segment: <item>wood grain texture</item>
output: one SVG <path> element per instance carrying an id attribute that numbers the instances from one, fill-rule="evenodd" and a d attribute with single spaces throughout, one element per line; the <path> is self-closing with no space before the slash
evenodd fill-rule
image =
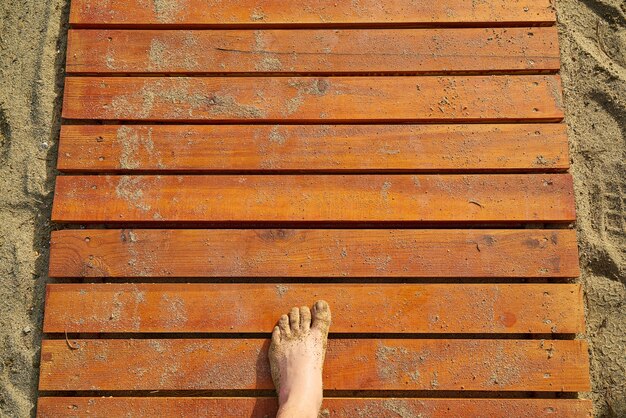
<path id="1" fill-rule="evenodd" d="M 270 332 L 280 315 L 293 306 L 311 305 L 315 300 L 326 300 L 333 308 L 333 333 L 580 333 L 584 332 L 584 316 L 580 286 L 568 284 L 423 284 L 328 284 L 324 285 L 276 284 L 55 284 L 47 286 L 44 333 L 118 333 L 122 332 L 143 333 L 217 333 Z"/>
<path id="2" fill-rule="evenodd" d="M 331 417 L 346 418 L 368 417 L 389 418 L 397 418 L 401 412 L 405 416 L 412 416 L 428 418 L 460 418 L 469 416 L 479 418 L 512 416 L 522 418 L 548 417 L 553 418 L 591 418 L 592 401 L 573 399 L 485 399 L 373 398 L 325 398 L 321 411 L 327 411 Z M 201 417 L 212 418 L 233 417 L 267 418 L 275 415 L 277 411 L 277 402 L 275 398 L 183 398 L 161 397 L 154 398 L 104 397 L 40 397 L 37 410 L 39 418 L 77 417 L 108 418 L 120 418 L 130 416 L 157 417 Z"/>
<path id="3" fill-rule="evenodd" d="M 324 368 L 324 388 L 328 390 L 410 390 L 549 391 L 589 391 L 589 374 L 586 342 L 578 340 L 483 340 L 329 339 Z M 74 350 L 63 340 L 43 340 L 39 390 L 152 390 L 273 389 L 267 356 L 269 340 L 261 339 L 208 339 L 112 340 L 71 340 Z"/>
<path id="4" fill-rule="evenodd" d="M 560 77 L 556 75 L 520 75 L 516 76 L 484 76 L 308 77 L 68 77 L 65 81 L 63 117 L 69 119 L 232 122 L 252 121 L 261 122 L 292 121 L 313 123 L 352 122 L 376 122 L 501 121 L 561 121 L 563 117 Z"/>
<path id="5" fill-rule="evenodd" d="M 490 0 L 477 2 L 470 0 L 448 0 L 444 2 L 416 2 L 409 0 L 395 0 L 382 3 L 376 0 L 361 0 L 357 2 L 348 2 L 329 0 L 304 0 L 296 3 L 279 0 L 216 0 L 208 3 L 204 0 L 157 1 L 127 0 L 73 0 L 69 22 L 75 26 L 124 25 L 128 26 L 145 25 L 201 25 L 210 26 L 320 25 L 327 26 L 365 24 L 369 25 L 392 24 L 413 25 L 460 24 L 553 24 L 556 19 L 554 8 L 549 0 Z"/>
<path id="6" fill-rule="evenodd" d="M 207 230 L 195 229 L 157 230 L 65 230 L 52 232 L 49 277 L 340 277 L 574 277 L 579 274 L 576 236 L 574 230 L 382 230 L 271 230 Z"/>
<path id="7" fill-rule="evenodd" d="M 135 73 L 306 73 L 420 73 L 447 72 L 556 72 L 560 69 L 557 28 L 522 28 L 404 29 L 358 30 L 232 30 L 196 31 L 172 30 L 70 30 L 68 39 L 67 72 L 71 74 L 92 73 L 130 74 Z"/>
<path id="8" fill-rule="evenodd" d="M 568 174 L 506 175 L 323 175 L 244 176 L 240 175 L 206 176 L 63 176 L 57 177 L 52 219 L 57 222 L 93 223 L 108 222 L 325 222 L 556 222 L 573 222 L 575 218 L 572 177 Z"/>
<path id="9" fill-rule="evenodd" d="M 401 398 L 328 398 L 323 413 L 338 417 L 465 416 L 592 417 L 590 400 L 546 399 L 556 392 L 590 391 L 587 342 L 563 339 L 585 331 L 581 286 L 561 283 L 476 284 L 467 282 L 546 281 L 579 275 L 576 235 L 574 229 L 472 229 L 574 222 L 575 216 L 572 181 L 569 164 L 565 126 L 564 117 L 554 0 L 343 1 L 329 0 L 120 0 L 72 0 L 63 109 L 58 169 L 73 174 L 58 177 L 52 218 L 59 223 L 104 224 L 95 229 L 61 230 L 52 232 L 49 277 L 69 279 L 69 283 L 47 285 L 39 387 L 47 395 L 39 399 L 38 416 L 258 416 L 276 414 L 275 398 L 186 398 L 203 394 L 258 395 L 273 389 L 267 354 L 269 332 L 287 308 L 326 299 L 334 313 L 324 372 L 324 389 L 349 396 L 370 393 Z M 536 399 L 495 399 L 508 392 L 535 393 Z M 474 399 L 475 391 L 493 393 L 494 399 Z M 103 391 L 139 397 L 95 397 Z M 298 229 L 211 229 L 273 226 Z M 382 228 L 445 227 L 447 229 L 361 229 Z M 71 283 L 79 277 L 106 283 Z M 119 225 L 147 229 L 106 229 Z"/>
<path id="10" fill-rule="evenodd" d="M 283 171 L 287 170 L 340 172 L 345 171 L 409 171 L 414 172 L 480 170 L 509 170 L 542 171 L 566 170 L 570 165 L 565 124 L 535 124 L 485 125 L 473 124 L 469 125 L 218 125 L 212 126 L 182 125 L 64 125 L 61 129 L 57 168 L 62 171 L 113 171 L 136 172 L 144 170 L 169 172 L 184 171 Z"/>

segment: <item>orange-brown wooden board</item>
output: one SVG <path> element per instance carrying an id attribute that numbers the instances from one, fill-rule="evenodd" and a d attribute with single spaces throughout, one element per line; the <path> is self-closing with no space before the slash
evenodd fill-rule
<path id="1" fill-rule="evenodd" d="M 286 170 L 311 171 L 355 171 L 364 170 L 424 172 L 429 171 L 496 170 L 555 171 L 569 168 L 567 136 L 564 124 L 473 124 L 469 125 L 209 125 L 62 125 L 58 156 L 58 169 L 62 171 L 204 171 L 227 170 L 235 171 Z"/>
<path id="2" fill-rule="evenodd" d="M 321 416 L 352 418 L 362 417 L 395 418 L 399 417 L 450 418 L 472 417 L 477 418 L 505 417 L 532 418 L 538 417 L 561 418 L 591 418 L 591 401 L 574 399 L 443 399 L 421 398 L 326 398 L 323 403 Z M 42 418 L 73 417 L 118 418 L 131 416 L 154 417 L 200 417 L 213 418 L 234 417 L 265 418 L 275 416 L 277 411 L 277 403 L 275 398 L 185 398 L 163 397 L 154 398 L 106 397 L 40 397 L 38 403 L 38 416 Z"/>
<path id="3" fill-rule="evenodd" d="M 577 245 L 575 231 L 562 229 L 550 230 L 477 230 L 419 230 L 351 229 L 329 230 L 313 229 L 301 230 L 287 229 L 229 230 L 175 229 L 124 230 L 70 230 L 54 231 L 51 238 L 50 277 L 331 277 L 421 277 L 425 278 L 510 277 L 574 277 L 579 274 Z"/>
<path id="4" fill-rule="evenodd" d="M 272 122 L 281 121 L 318 123 L 343 122 L 401 122 L 528 121 L 560 121 L 563 117 L 560 77 L 556 75 L 518 75 L 514 76 L 447 76 L 347 77 L 67 77 L 65 83 L 63 117 L 70 119 L 138 120 L 153 121 L 198 121 L 226 122 L 241 121 Z"/>
<path id="5" fill-rule="evenodd" d="M 557 72 L 560 66 L 557 31 L 555 27 L 537 28 L 498 28 L 339 30 L 217 30 L 211 31 L 153 30 L 69 30 L 67 68 L 68 73 L 300 73 L 397 73 L 470 72 Z"/>
<path id="6" fill-rule="evenodd" d="M 536 222 L 573 222 L 575 218 L 572 177 L 568 174 L 520 175 L 516 174 L 490 175 L 395 175 L 244 175 L 128 176 L 61 176 L 57 178 L 52 219 L 58 222 L 264 222 Z"/>
<path id="7" fill-rule="evenodd" d="M 123 333 L 215 333 L 270 332 L 281 314 L 293 306 L 311 305 L 317 299 L 327 300 L 333 310 L 333 333 L 584 333 L 584 314 L 580 286 L 571 284 L 321 284 L 312 285 L 290 284 L 229 284 L 54 284 L 47 287 L 44 333 Z"/>
<path id="8" fill-rule="evenodd" d="M 123 25 L 128 26 L 146 25 L 237 26 L 297 25 L 301 24 L 330 26 L 363 24 L 372 25 L 390 24 L 407 25 L 468 24 L 553 24 L 556 19 L 553 4 L 548 0 L 488 0 L 484 1 L 462 0 L 448 0 L 444 2 L 416 2 L 412 0 L 397 0 L 382 2 L 378 0 L 341 1 L 331 0 L 306 0 L 295 2 L 286 2 L 282 0 L 214 0 L 210 2 L 203 0 L 107 0 L 73 0 L 69 22 L 75 26 Z"/>
<path id="9" fill-rule="evenodd" d="M 586 342 L 579 340 L 560 340 L 368 339 L 329 339 L 324 369 L 324 388 L 328 390 L 421 390 L 444 391 L 448 390 L 499 391 L 589 391 L 589 368 Z M 267 356 L 269 340 L 263 339 L 206 339 L 95 340 L 43 340 L 42 345 L 40 382 L 39 389 L 43 391 L 128 390 L 221 390 L 273 389 Z"/>

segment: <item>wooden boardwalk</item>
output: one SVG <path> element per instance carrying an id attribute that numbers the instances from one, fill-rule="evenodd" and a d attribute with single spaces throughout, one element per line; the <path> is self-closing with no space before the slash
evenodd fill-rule
<path id="1" fill-rule="evenodd" d="M 331 304 L 333 319 L 324 375 L 326 397 L 322 417 L 492 417 L 509 416 L 590 417 L 592 404 L 575 396 L 590 389 L 586 341 L 575 338 L 585 330 L 581 288 L 570 280 L 579 274 L 574 200 L 559 74 L 559 54 L 555 14 L 550 0 L 345 1 L 213 0 L 72 0 L 64 103 L 53 220 L 65 226 L 51 238 L 50 276 L 60 280 L 47 288 L 38 416 L 106 417 L 149 416 L 266 417 L 276 413 L 267 355 L 269 333 L 281 312 L 323 298 Z"/>

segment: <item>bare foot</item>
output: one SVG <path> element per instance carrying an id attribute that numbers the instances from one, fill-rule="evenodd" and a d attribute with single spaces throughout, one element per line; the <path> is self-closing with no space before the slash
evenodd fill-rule
<path id="1" fill-rule="evenodd" d="M 288 315 L 282 315 L 277 326 L 273 330 L 269 356 L 273 380 L 278 393 L 279 405 L 278 418 L 317 418 L 323 397 L 322 384 L 322 371 L 327 343 L 327 337 L 331 319 L 330 309 L 326 301 L 317 301 L 311 310 L 306 306 L 299 308 L 293 307 Z"/>

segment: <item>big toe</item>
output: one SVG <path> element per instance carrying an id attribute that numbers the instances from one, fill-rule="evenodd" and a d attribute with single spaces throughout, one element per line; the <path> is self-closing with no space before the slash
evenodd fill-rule
<path id="1" fill-rule="evenodd" d="M 320 330 L 327 335 L 330 325 L 331 321 L 331 314 L 329 304 L 325 301 L 321 300 L 316 302 L 313 306 L 312 313 L 312 321 L 311 328 Z"/>

